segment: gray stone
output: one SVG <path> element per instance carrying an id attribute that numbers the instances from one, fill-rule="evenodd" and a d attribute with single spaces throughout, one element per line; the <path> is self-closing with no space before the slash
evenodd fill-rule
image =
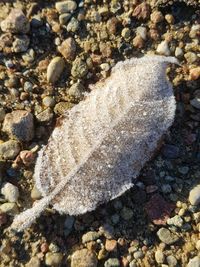
<path id="1" fill-rule="evenodd" d="M 4 196 L 7 201 L 12 202 L 17 202 L 17 201 L 19 197 L 19 192 L 18 187 L 17 187 L 12 184 L 8 182 L 6 183 L 5 183 L 1 189 L 1 192 Z"/>
<path id="2" fill-rule="evenodd" d="M 51 96 L 45 96 L 42 101 L 44 105 L 44 106 L 49 107 L 54 107 L 55 103 L 55 99 Z"/>
<path id="3" fill-rule="evenodd" d="M 63 13 L 65 14 L 61 14 L 59 17 L 59 22 L 62 26 L 63 25 L 67 24 L 71 17 L 71 14 L 67 13 Z"/>
<path id="4" fill-rule="evenodd" d="M 80 267 L 78 266 L 85 267 L 96 267 L 97 265 L 97 258 L 95 254 L 91 251 L 89 251 L 89 250 L 85 248 L 74 252 L 71 258 L 71 267 Z"/>
<path id="5" fill-rule="evenodd" d="M 17 139 L 21 141 L 29 141 L 33 139 L 34 135 L 34 125 L 33 116 L 30 112 L 23 110 L 17 110 L 10 113 L 6 114 L 3 124 L 3 126 L 2 131 L 6 132 L 11 138 L 13 138 Z"/>
<path id="6" fill-rule="evenodd" d="M 30 24 L 28 20 L 24 14 L 20 9 L 12 9 L 10 13 L 6 18 L 6 19 L 1 22 L 1 28 L 3 32 L 20 33 L 28 33 L 30 29 Z"/>
<path id="7" fill-rule="evenodd" d="M 75 220 L 76 219 L 72 216 L 67 215 L 64 223 L 64 227 L 71 230 L 74 224 Z"/>
<path id="8" fill-rule="evenodd" d="M 170 218 L 167 220 L 167 224 L 172 225 L 179 227 L 182 227 L 183 226 L 183 222 L 184 222 L 182 218 L 178 215 L 173 216 L 175 217 Z"/>
<path id="9" fill-rule="evenodd" d="M 133 217 L 133 212 L 130 208 L 124 207 L 123 208 L 120 213 L 120 214 L 123 219 L 128 221 L 129 220 Z"/>
<path id="10" fill-rule="evenodd" d="M 16 204 L 17 203 L 9 203 L 7 202 L 1 205 L 0 206 L 0 211 L 9 215 L 13 215 L 12 216 L 17 214 L 18 212 L 18 208 Z"/>
<path id="11" fill-rule="evenodd" d="M 53 113 L 51 109 L 52 108 L 48 108 L 46 109 L 40 113 L 36 116 L 37 120 L 42 123 L 47 123 L 51 121 L 53 117 Z"/>
<path id="12" fill-rule="evenodd" d="M 190 104 L 197 109 L 200 109 L 200 98 L 198 97 L 196 97 L 190 101 Z"/>
<path id="13" fill-rule="evenodd" d="M 67 92 L 69 95 L 75 98 L 80 99 L 83 95 L 83 93 L 85 89 L 83 85 L 79 82 L 78 82 L 74 84 L 73 84 Z"/>
<path id="14" fill-rule="evenodd" d="M 81 78 L 85 76 L 88 72 L 88 68 L 85 62 L 79 58 L 77 58 L 73 63 L 72 69 L 71 72 L 72 76 L 76 78 Z"/>
<path id="15" fill-rule="evenodd" d="M 190 191 L 189 196 L 189 202 L 193 205 L 198 205 L 200 202 L 200 184 L 196 186 Z"/>
<path id="16" fill-rule="evenodd" d="M 188 265 L 187 263 L 187 267 L 200 267 L 200 257 L 198 256 L 193 257 L 195 258 L 190 259 Z"/>
<path id="17" fill-rule="evenodd" d="M 140 35 L 143 40 L 146 40 L 147 36 L 147 31 L 146 27 L 139 26 L 138 28 L 137 26 L 136 32 L 139 36 Z"/>
<path id="18" fill-rule="evenodd" d="M 73 17 L 72 17 L 70 21 L 67 26 L 67 31 L 70 32 L 76 32 L 79 28 L 79 23 L 77 19 Z"/>
<path id="19" fill-rule="evenodd" d="M 14 38 L 14 41 L 12 47 L 12 51 L 16 53 L 24 52 L 27 51 L 30 43 L 30 40 L 28 36 L 26 35 L 18 35 L 18 36 Z"/>
<path id="20" fill-rule="evenodd" d="M 54 57 L 56 58 L 53 58 L 48 66 L 47 71 L 47 81 L 50 83 L 55 84 L 53 83 L 57 82 L 65 67 L 65 60 L 64 62 L 63 58 L 59 57 Z"/>
<path id="21" fill-rule="evenodd" d="M 160 250 L 157 250 L 155 253 L 155 259 L 158 264 L 160 264 L 164 262 L 165 261 L 165 257 L 164 253 Z"/>
<path id="22" fill-rule="evenodd" d="M 170 267 L 176 267 L 177 265 L 177 260 L 173 255 L 169 255 L 169 257 L 168 255 L 166 259 L 169 266 Z"/>
<path id="23" fill-rule="evenodd" d="M 163 193 L 166 194 L 171 193 L 172 189 L 170 185 L 171 184 L 163 184 L 161 188 Z"/>
<path id="24" fill-rule="evenodd" d="M 61 253 L 56 253 L 48 252 L 47 254 L 46 252 L 45 259 L 45 264 L 48 266 L 60 266 L 61 263 L 63 258 L 63 254 Z"/>
<path id="25" fill-rule="evenodd" d="M 60 13 L 62 14 L 63 13 L 73 12 L 75 9 L 76 11 L 77 5 L 75 1 L 67 0 L 69 1 L 61 1 L 56 3 L 55 6 L 56 10 Z"/>
<path id="26" fill-rule="evenodd" d="M 2 157 L 2 158 L 7 160 L 12 159 L 13 159 L 19 154 L 20 150 L 20 146 L 18 142 L 14 140 L 10 140 L 0 144 L 0 157 Z"/>
<path id="27" fill-rule="evenodd" d="M 160 241 L 161 241 L 166 244 L 169 245 L 173 244 L 179 240 L 179 237 L 167 229 L 162 227 L 162 228 L 159 229 L 157 233 L 158 238 L 159 236 Z"/>
<path id="28" fill-rule="evenodd" d="M 120 263 L 118 259 L 116 258 L 110 258 L 105 262 L 104 267 L 120 267 Z"/>
<path id="29" fill-rule="evenodd" d="M 96 240 L 100 237 L 100 233 L 95 231 L 91 231 L 89 232 L 88 232 L 82 236 L 82 243 L 85 243 Z"/>

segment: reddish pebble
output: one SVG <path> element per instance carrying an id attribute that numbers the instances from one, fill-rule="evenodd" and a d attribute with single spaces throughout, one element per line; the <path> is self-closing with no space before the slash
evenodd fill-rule
<path id="1" fill-rule="evenodd" d="M 7 223 L 7 215 L 4 213 L 0 213 L 0 226 L 1 226 Z"/>
<path id="2" fill-rule="evenodd" d="M 165 200 L 162 196 L 158 194 L 154 194 L 146 205 L 146 211 L 149 218 L 154 224 L 159 225 L 165 225 L 168 218 L 169 218 L 172 211 L 175 207 L 176 206 L 172 204 L 165 201 Z"/>
<path id="3" fill-rule="evenodd" d="M 41 252 L 44 253 L 48 252 L 49 248 L 48 244 L 45 242 L 46 243 L 42 243 L 40 247 Z"/>
<path id="4" fill-rule="evenodd" d="M 20 157 L 24 165 L 27 166 L 31 165 L 34 161 L 35 159 L 35 154 L 33 152 L 26 150 L 20 152 Z"/>
<path id="5" fill-rule="evenodd" d="M 127 267 L 129 265 L 129 261 L 126 259 L 128 258 L 122 257 L 121 262 L 122 267 Z"/>

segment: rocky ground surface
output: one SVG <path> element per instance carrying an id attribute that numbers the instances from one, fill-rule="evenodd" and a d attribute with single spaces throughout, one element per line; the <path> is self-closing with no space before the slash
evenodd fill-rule
<path id="1" fill-rule="evenodd" d="M 51 1 L 6 1 L 0 1 L 0 182 L 0 266 L 25 267 L 54 266 L 89 267 L 103 266 L 107 267 L 128 266 L 132 267 L 175 266 L 200 267 L 200 262 L 200 127 L 200 23 L 200 5 L 198 0 L 178 1 L 101 0 L 65 1 L 61 2 Z M 181 65 L 177 67 L 171 66 L 168 71 L 169 79 L 173 82 L 177 105 L 176 119 L 170 130 L 166 135 L 161 149 L 156 156 L 143 170 L 134 187 L 119 198 L 99 208 L 95 211 L 78 217 L 60 215 L 50 208 L 28 229 L 21 233 L 13 233 L 9 227 L 15 214 L 31 205 L 40 198 L 40 194 L 34 186 L 33 178 L 34 162 L 41 145 L 46 143 L 55 123 L 56 118 L 79 102 L 89 90 L 88 85 L 108 76 L 111 69 L 118 61 L 143 54 L 159 54 L 178 57 Z"/>

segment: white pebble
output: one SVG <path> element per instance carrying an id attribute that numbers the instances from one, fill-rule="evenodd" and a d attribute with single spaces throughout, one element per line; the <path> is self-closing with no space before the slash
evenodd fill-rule
<path id="1" fill-rule="evenodd" d="M 169 56 L 171 54 L 168 44 L 169 43 L 165 40 L 163 41 L 158 45 L 157 50 L 156 50 L 158 54 Z"/>
<path id="2" fill-rule="evenodd" d="M 5 199 L 9 201 L 10 202 L 17 202 L 17 201 L 19 197 L 19 191 L 17 187 L 10 183 L 5 183 L 1 189 L 1 193 L 4 195 Z"/>
<path id="3" fill-rule="evenodd" d="M 192 189 L 189 194 L 189 202 L 193 205 L 198 205 L 200 202 L 200 185 L 198 185 Z"/>

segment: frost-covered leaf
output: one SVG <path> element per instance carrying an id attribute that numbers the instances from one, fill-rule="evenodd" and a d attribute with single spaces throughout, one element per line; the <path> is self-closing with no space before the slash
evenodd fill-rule
<path id="1" fill-rule="evenodd" d="M 78 215 L 94 209 L 100 204 L 108 201 L 119 196 L 132 186 L 141 169 L 153 154 L 161 137 L 172 124 L 175 112 L 175 101 L 171 85 L 166 78 L 165 70 L 168 63 L 177 63 L 176 59 L 171 57 L 147 56 L 140 59 L 132 59 L 116 64 L 109 78 L 96 84 L 87 98 L 74 107 L 61 118 L 58 125 L 54 130 L 47 145 L 39 153 L 35 168 L 35 177 L 36 185 L 44 197 L 35 204 L 33 208 L 25 211 L 15 218 L 12 227 L 20 231 L 31 224 L 50 203 L 59 213 L 66 213 L 72 215 Z"/>

